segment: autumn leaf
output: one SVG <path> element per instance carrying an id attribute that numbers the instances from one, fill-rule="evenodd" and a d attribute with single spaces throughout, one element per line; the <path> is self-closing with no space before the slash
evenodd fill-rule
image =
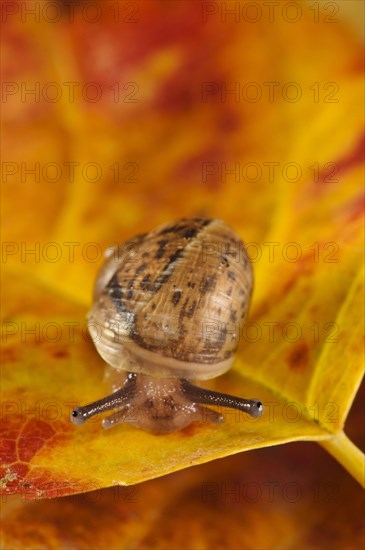
<path id="1" fill-rule="evenodd" d="M 177 472 L 168 476 L 128 487 L 115 487 L 103 490 L 90 486 L 91 492 L 62 498 L 51 498 L 31 502 L 16 495 L 10 496 L 3 506 L 2 541 L 4 547 L 17 549 L 50 548 L 56 550 L 71 546 L 82 549 L 125 548 L 268 548 L 314 548 L 353 549 L 362 547 L 364 495 L 355 481 L 349 477 L 345 470 L 320 448 L 310 444 L 304 453 L 302 443 L 264 449 L 254 453 L 241 454 Z M 351 413 L 349 425 L 357 443 L 361 442 L 363 430 L 363 391 Z"/>
<path id="2" fill-rule="evenodd" d="M 296 441 L 317 441 L 363 484 L 363 455 L 344 434 L 344 424 L 363 375 L 363 274 L 362 251 L 363 236 L 362 163 L 363 121 L 358 112 L 362 93 L 361 52 L 359 44 L 345 25 L 313 20 L 313 12 L 301 4 L 301 21 L 296 26 L 279 16 L 274 24 L 265 16 L 258 24 L 202 15 L 203 3 L 138 2 L 134 21 L 115 21 L 113 10 L 103 10 L 101 19 L 91 24 L 81 9 L 72 21 L 64 15 L 56 25 L 45 18 L 22 20 L 20 12 L 7 17 L 5 48 L 18 62 L 4 66 L 8 107 L 3 123 L 8 136 L 3 174 L 3 339 L 4 357 L 3 382 L 2 487 L 5 494 L 21 493 L 35 499 L 66 495 L 117 485 L 133 484 L 238 452 Z M 235 367 L 222 377 L 205 385 L 236 395 L 259 397 L 265 404 L 265 416 L 255 421 L 224 410 L 225 423 L 217 428 L 204 422 L 160 438 L 125 425 L 110 431 L 101 430 L 100 417 L 77 429 L 68 419 L 73 406 L 100 398 L 108 391 L 102 382 L 104 366 L 87 334 L 85 321 L 95 276 L 104 249 L 166 221 L 185 215 L 206 215 L 224 219 L 245 239 L 255 270 L 255 291 L 249 322 L 244 329 Z M 27 95 L 23 84 L 35 87 L 34 96 Z"/>

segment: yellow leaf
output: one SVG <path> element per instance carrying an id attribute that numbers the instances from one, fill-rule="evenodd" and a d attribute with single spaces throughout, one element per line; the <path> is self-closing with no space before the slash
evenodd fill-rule
<path id="1" fill-rule="evenodd" d="M 257 26 L 246 20 L 222 19 L 220 12 L 203 22 L 201 2 L 186 3 L 140 2 L 136 26 L 116 25 L 111 11 L 105 12 L 93 26 L 79 9 L 74 22 L 21 19 L 20 14 L 8 18 L 5 46 L 16 54 L 16 62 L 4 68 L 15 78 L 3 124 L 8 134 L 3 175 L 4 230 L 3 257 L 6 266 L 3 316 L 4 370 L 3 399 L 3 489 L 5 493 L 26 492 L 31 498 L 88 491 L 94 483 L 98 488 L 135 483 L 241 451 L 299 440 L 317 440 L 363 483 L 362 456 L 341 431 L 363 374 L 362 322 L 362 249 L 363 237 L 362 166 L 363 120 L 358 111 L 363 91 L 360 69 L 361 47 L 345 26 L 313 21 L 314 11 L 300 3 L 302 18 L 295 26 L 281 16 L 274 23 L 266 15 Z M 254 300 L 233 370 L 206 385 L 236 395 L 259 397 L 266 407 L 264 416 L 256 422 L 225 410 L 225 423 L 217 428 L 203 422 L 167 436 L 157 437 L 125 425 L 104 433 L 97 419 L 78 429 L 68 419 L 74 405 L 89 402 L 106 394 L 102 381 L 104 365 L 87 335 L 85 320 L 94 278 L 105 248 L 175 218 L 186 215 L 220 217 L 233 226 L 248 245 L 256 276 Z M 101 96 L 98 102 L 85 99 L 90 81 Z M 21 92 L 23 83 L 35 85 L 35 97 Z M 61 95 L 59 101 L 49 100 L 50 82 Z M 70 99 L 68 82 L 76 82 L 75 101 Z"/>

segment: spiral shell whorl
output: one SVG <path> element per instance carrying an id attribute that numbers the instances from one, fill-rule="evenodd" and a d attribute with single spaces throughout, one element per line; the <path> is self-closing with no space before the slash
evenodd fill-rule
<path id="1" fill-rule="evenodd" d="M 153 375 L 156 368 L 156 377 L 167 370 L 173 376 L 189 375 L 190 368 L 192 377 L 205 378 L 216 376 L 229 368 L 239 341 L 239 334 L 248 312 L 253 285 L 252 268 L 243 243 L 233 231 L 220 220 L 200 218 L 185 218 L 159 227 L 150 233 L 138 236 L 111 252 L 100 272 L 95 287 L 94 304 L 88 315 L 89 329 L 100 355 L 114 368 Z"/>

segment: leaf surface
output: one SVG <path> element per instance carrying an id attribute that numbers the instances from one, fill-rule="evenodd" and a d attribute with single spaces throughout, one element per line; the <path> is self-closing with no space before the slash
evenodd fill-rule
<path id="1" fill-rule="evenodd" d="M 17 549 L 52 548 L 56 550 L 71 546 L 82 549 L 95 548 L 188 548 L 271 548 L 276 545 L 286 549 L 305 548 L 359 548 L 362 544 L 364 529 L 363 513 L 364 493 L 346 471 L 321 449 L 312 444 L 295 443 L 290 445 L 263 449 L 259 452 L 242 454 L 215 461 L 130 487 L 115 487 L 102 490 L 95 486 L 89 486 L 91 492 L 78 495 L 29 502 L 26 495 L 8 497 L 3 506 L 2 538 L 4 547 Z M 363 430 L 362 391 L 349 418 L 349 429 L 356 442 L 361 444 Z"/>
<path id="2" fill-rule="evenodd" d="M 136 483 L 241 451 L 301 440 L 320 440 L 362 482 L 362 458 L 343 435 L 344 424 L 363 374 L 363 315 L 362 234 L 364 205 L 361 191 L 363 124 L 358 107 L 362 92 L 362 76 L 359 70 L 360 47 L 345 25 L 314 24 L 310 12 L 303 7 L 303 19 L 296 27 L 280 20 L 274 25 L 264 18 L 258 27 L 247 22 L 222 24 L 218 17 L 203 23 L 200 3 L 176 3 L 172 11 L 162 2 L 139 2 L 138 23 L 119 29 L 108 12 L 93 26 L 78 13 L 73 24 L 24 23 L 17 17 L 8 21 L 5 45 L 18 61 L 4 69 L 16 82 L 33 80 L 43 84 L 56 81 L 62 91 L 59 101 L 21 101 L 21 95 L 12 95 L 3 123 L 9 137 L 5 150 L 7 175 L 3 182 L 4 248 L 4 277 L 3 338 L 4 349 L 2 486 L 5 493 L 26 493 L 32 498 L 66 495 L 116 485 Z M 165 437 L 156 437 L 125 425 L 106 432 L 101 429 L 98 418 L 77 429 L 68 421 L 72 406 L 98 399 L 108 391 L 102 383 L 104 365 L 88 337 L 85 322 L 95 275 L 104 249 L 166 221 L 185 215 L 205 215 L 225 219 L 247 242 L 257 279 L 249 324 L 245 325 L 234 369 L 207 386 L 236 395 L 261 398 L 267 408 L 259 422 L 225 410 L 225 423 L 217 428 L 204 422 Z M 101 93 L 99 102 L 86 101 L 80 92 L 92 81 Z M 264 98 L 253 102 L 248 95 L 247 82 L 258 83 Z M 238 82 L 239 101 L 221 92 Z M 77 82 L 75 101 L 71 101 L 64 82 Z M 271 102 L 268 83 L 279 83 Z M 301 97 L 295 102 L 289 94 L 300 89 Z M 36 171 L 33 177 L 22 170 L 32 166 Z"/>

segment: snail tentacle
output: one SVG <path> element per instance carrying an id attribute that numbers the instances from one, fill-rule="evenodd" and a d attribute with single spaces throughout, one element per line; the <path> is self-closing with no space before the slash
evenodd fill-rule
<path id="1" fill-rule="evenodd" d="M 181 386 L 182 390 L 189 399 L 197 403 L 214 405 L 219 406 L 224 406 L 230 408 L 237 409 L 247 413 L 254 418 L 258 418 L 262 415 L 264 408 L 262 402 L 256 399 L 246 399 L 219 392 L 214 391 L 199 387 L 185 379 L 181 379 Z"/>
<path id="2" fill-rule="evenodd" d="M 81 425 L 89 419 L 97 414 L 105 412 L 114 409 L 120 408 L 129 403 L 135 392 L 136 388 L 136 379 L 137 375 L 133 373 L 128 373 L 125 384 L 120 388 L 111 394 L 101 399 L 81 407 L 74 409 L 71 414 L 71 421 L 76 425 Z"/>

